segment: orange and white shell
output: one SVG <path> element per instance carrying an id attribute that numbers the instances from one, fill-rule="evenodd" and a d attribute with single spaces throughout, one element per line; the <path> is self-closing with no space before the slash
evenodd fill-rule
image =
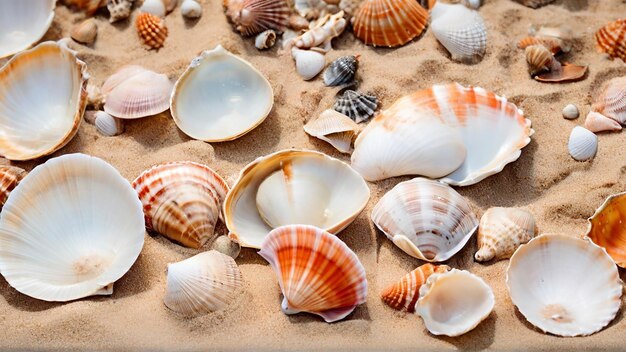
<path id="1" fill-rule="evenodd" d="M 352 21 L 354 35 L 366 44 L 375 46 L 394 47 L 403 45 L 420 35 L 425 29 L 428 23 L 428 12 L 420 6 L 418 2 L 413 0 L 396 0 L 392 1 L 384 0 L 364 0 L 354 14 Z"/>
<path id="2" fill-rule="evenodd" d="M 480 220 L 477 237 L 477 241 L 479 249 L 475 255 L 475 259 L 482 262 L 494 259 L 498 260 L 510 257 L 520 245 L 529 242 L 537 233 L 537 226 L 533 214 L 525 210 L 517 208 L 509 208 L 495 207 L 487 210 Z"/>
<path id="3" fill-rule="evenodd" d="M 334 322 L 345 318 L 360 304 L 365 303 L 367 294 L 367 282 L 364 268 L 355 253 L 344 243 L 335 236 L 317 227 L 304 225 L 288 225 L 272 230 L 262 244 L 259 254 L 268 261 L 276 274 L 284 297 L 281 307 L 284 314 L 296 314 L 300 312 L 312 313 L 320 316 L 327 322 Z"/>
<path id="4" fill-rule="evenodd" d="M 27 172 L 21 168 L 12 166 L 5 165 L 0 167 L 0 209 L 2 208 L 12 190 L 16 187 L 21 180 L 26 176 Z"/>
<path id="5" fill-rule="evenodd" d="M 618 19 L 618 20 L 611 22 L 596 32 L 595 37 L 598 51 L 606 53 L 612 58 L 619 58 L 626 63 L 626 19 Z"/>
<path id="6" fill-rule="evenodd" d="M 392 284 L 382 291 L 380 295 L 382 300 L 391 307 L 397 310 L 405 310 L 409 312 L 414 312 L 416 303 L 420 296 L 419 291 L 420 288 L 432 274 L 439 273 L 443 273 L 451 269 L 445 265 L 438 266 L 428 263 L 417 268 L 405 275 L 402 279 L 397 282 Z"/>
<path id="7" fill-rule="evenodd" d="M 616 121 L 621 124 L 626 124 L 626 77 L 618 77 L 612 79 L 603 85 L 599 95 L 595 96 L 592 106 L 592 110 Z"/>
<path id="8" fill-rule="evenodd" d="M 536 45 L 540 45 L 546 47 L 552 54 L 556 54 L 562 51 L 564 47 L 563 40 L 553 37 L 534 36 L 530 36 L 522 39 L 517 44 L 520 49 L 525 49 L 530 46 Z"/>
<path id="9" fill-rule="evenodd" d="M 371 218 L 375 225 L 396 245 L 406 253 L 416 258 L 432 262 L 441 262 L 449 259 L 464 247 L 478 226 L 478 221 L 471 209 L 466 199 L 449 186 L 443 183 L 423 178 L 416 178 L 398 184 L 381 198 L 372 211 Z"/>
<path id="10" fill-rule="evenodd" d="M 141 42 L 149 49 L 158 49 L 162 47 L 168 35 L 168 28 L 166 27 L 164 19 L 161 18 L 149 13 L 141 13 L 136 17 L 135 24 Z"/>
<path id="11" fill-rule="evenodd" d="M 473 63 L 481 60 L 485 54 L 487 45 L 487 30 L 483 20 L 478 12 L 469 8 L 462 4 L 446 4 L 441 2 L 437 2 L 431 12 L 431 28 L 432 32 L 437 39 L 448 51 L 451 55 L 452 60 Z"/>
<path id="12" fill-rule="evenodd" d="M 214 228 L 221 215 L 220 211 L 222 203 L 228 191 L 228 185 L 218 174 L 205 165 L 188 161 L 160 164 L 145 171 L 133 181 L 133 186 L 138 194 L 143 206 L 146 228 L 161 234 L 170 239 L 190 248 L 200 248 L 208 241 L 214 239 Z"/>
<path id="13" fill-rule="evenodd" d="M 529 74 L 534 75 L 544 71 L 548 71 L 551 69 L 553 61 L 556 60 L 553 55 L 551 51 L 546 47 L 542 45 L 532 45 L 525 48 L 525 52 L 526 60 L 528 64 L 529 68 Z"/>
<path id="14" fill-rule="evenodd" d="M 251 36 L 262 32 L 269 29 L 279 32 L 283 32 L 288 22 L 291 11 L 287 0 L 224 0 L 224 5 L 227 15 L 235 26 L 236 30 L 245 36 Z"/>
<path id="15" fill-rule="evenodd" d="M 622 224 L 626 223 L 626 192 L 621 193 L 609 196 L 601 206 L 596 211 L 593 216 L 589 218 L 589 226 L 586 236 L 590 238 L 594 243 L 605 249 L 618 266 L 626 269 L 626 252 L 624 249 L 626 245 L 626 227 Z"/>

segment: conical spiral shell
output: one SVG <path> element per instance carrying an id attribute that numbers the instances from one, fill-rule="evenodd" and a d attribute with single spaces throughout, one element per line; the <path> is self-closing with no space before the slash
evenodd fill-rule
<path id="1" fill-rule="evenodd" d="M 323 76 L 325 85 L 328 86 L 337 86 L 346 84 L 351 82 L 354 80 L 356 72 L 358 65 L 358 56 L 345 56 L 339 58 L 332 62 L 324 72 Z"/>
<path id="2" fill-rule="evenodd" d="M 427 280 L 432 274 L 439 273 L 443 273 L 451 269 L 445 265 L 438 266 L 428 263 L 415 269 L 406 275 L 399 281 L 389 286 L 381 292 L 381 297 L 384 303 L 397 310 L 405 310 L 409 312 L 414 312 L 416 303 L 419 298 L 419 289 Z"/>
<path id="3" fill-rule="evenodd" d="M 599 94 L 594 99 L 592 107 L 592 110 L 600 113 L 605 116 L 614 120 L 621 124 L 626 124 L 626 77 L 618 77 L 611 80 L 604 84 Z"/>
<path id="4" fill-rule="evenodd" d="M 162 47 L 168 35 L 168 30 L 163 19 L 149 13 L 141 13 L 136 17 L 135 25 L 139 36 L 143 44 L 147 46 L 150 49 L 158 49 Z"/>
<path id="5" fill-rule="evenodd" d="M 485 55 L 487 43 L 487 30 L 483 20 L 477 11 L 468 8 L 461 4 L 454 4 L 454 5 L 437 2 L 431 13 L 432 19 L 431 28 L 433 33 L 439 42 L 450 52 L 452 60 L 471 63 L 479 61 Z"/>
<path id="6" fill-rule="evenodd" d="M 26 175 L 27 173 L 26 171 L 18 167 L 10 166 L 0 166 L 0 210 L 5 203 L 10 193 Z"/>
<path id="7" fill-rule="evenodd" d="M 555 59 L 549 49 L 542 45 L 534 45 L 528 46 L 525 50 L 526 60 L 529 66 L 529 72 L 532 76 L 540 72 L 550 70 L 551 64 Z"/>
<path id="8" fill-rule="evenodd" d="M 480 220 L 477 237 L 477 241 L 479 249 L 475 255 L 476 261 L 488 261 L 495 258 L 496 260 L 509 258 L 519 246 L 531 240 L 537 233 L 537 229 L 534 217 L 531 213 L 523 209 L 494 207 L 487 210 Z"/>
<path id="9" fill-rule="evenodd" d="M 585 120 L 584 127 L 590 131 L 595 133 L 599 132 L 608 131 L 621 131 L 622 127 L 619 122 L 616 121 L 597 112 L 592 111 L 588 113 L 588 114 Z"/>
<path id="10" fill-rule="evenodd" d="M 146 228 L 157 232 L 172 240 L 192 248 L 200 248 L 208 241 L 214 239 L 214 229 L 217 222 L 220 217 L 221 205 L 228 191 L 228 187 L 225 181 L 207 166 L 189 161 L 182 161 L 158 165 L 143 172 L 138 178 L 133 181 L 133 186 L 137 192 L 142 203 L 145 216 Z"/>
<path id="11" fill-rule="evenodd" d="M 588 231 L 586 235 L 596 244 L 604 248 L 618 266 L 626 269 L 626 253 L 624 249 L 626 245 L 626 229 L 623 224 L 626 223 L 626 192 L 609 196 L 605 201 L 596 211 L 589 221 Z"/>
<path id="12" fill-rule="evenodd" d="M 369 120 L 374 114 L 378 106 L 378 99 L 373 95 L 362 94 L 353 90 L 346 90 L 340 98 L 339 97 L 333 107 L 334 110 L 349 117 L 357 123 L 360 123 Z"/>
<path id="13" fill-rule="evenodd" d="M 282 307 L 284 314 L 295 314 L 299 312 L 307 312 L 319 315 L 328 323 L 343 319 L 359 305 L 365 302 L 367 293 L 367 282 L 364 268 L 357 257 L 348 246 L 335 236 L 314 226 L 300 225 L 288 225 L 273 230 L 268 234 L 261 247 L 260 255 L 268 261 L 276 274 L 284 297 Z"/>
<path id="14" fill-rule="evenodd" d="M 185 316 L 192 317 L 203 315 L 223 309 L 233 301 L 242 288 L 242 275 L 233 258 L 213 250 L 198 254 L 180 262 L 168 264 L 166 293 L 163 302 L 170 309 Z"/>
<path id="15" fill-rule="evenodd" d="M 611 22 L 596 32 L 595 36 L 597 49 L 601 52 L 608 54 L 612 58 L 619 58 L 626 63 L 626 19 L 618 19 L 618 20 Z"/>
<path id="16" fill-rule="evenodd" d="M 279 32 L 283 32 L 288 22 L 289 16 L 291 11 L 288 4 L 285 0 L 224 0 L 224 5 L 227 13 L 238 31 L 245 36 L 249 36 L 257 34 L 269 29 Z"/>

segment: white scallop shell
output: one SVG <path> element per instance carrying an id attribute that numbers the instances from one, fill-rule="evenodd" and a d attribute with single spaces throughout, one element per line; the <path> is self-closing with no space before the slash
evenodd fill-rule
<path id="1" fill-rule="evenodd" d="M 95 119 L 94 123 L 98 131 L 102 134 L 106 136 L 115 136 L 120 134 L 124 132 L 124 127 L 120 119 L 116 118 L 103 111 L 99 111 L 95 113 Z"/>
<path id="2" fill-rule="evenodd" d="M 305 80 L 311 80 L 321 72 L 324 68 L 326 63 L 325 56 L 321 53 L 317 51 L 311 50 L 304 50 L 293 47 L 292 50 L 292 56 L 296 63 L 296 72 Z"/>
<path id="3" fill-rule="evenodd" d="M 139 11 L 152 14 L 159 17 L 165 17 L 166 11 L 165 5 L 163 1 L 164 0 L 144 0 L 144 1 L 140 8 L 139 7 Z"/>
<path id="4" fill-rule="evenodd" d="M 483 20 L 479 13 L 461 4 L 446 4 L 438 1 L 431 12 L 432 21 L 431 25 L 431 29 L 437 40 L 450 52 L 452 60 L 474 62 L 479 60 L 485 55 L 487 40 L 487 30 Z"/>
<path id="5" fill-rule="evenodd" d="M 598 146 L 598 138 L 594 133 L 580 126 L 575 126 L 570 135 L 568 143 L 568 150 L 573 159 L 580 161 L 586 161 L 594 158 L 597 152 Z"/>
<path id="6" fill-rule="evenodd" d="M 183 74 L 176 83 L 170 101 L 170 107 L 171 113 L 178 127 L 186 134 L 195 139 L 211 142 L 230 141 L 242 136 L 261 124 L 269 114 L 273 105 L 273 93 L 271 85 L 264 76 L 249 63 L 229 52 L 219 44 L 215 49 L 203 52 L 201 56 L 194 59 L 189 67 Z"/>
<path id="7" fill-rule="evenodd" d="M 343 153 L 350 153 L 352 149 L 352 141 L 359 131 L 359 126 L 349 117 L 334 110 L 328 109 L 321 113 L 317 119 L 308 122 L 304 127 L 305 132 L 312 136 L 327 142 L 339 151 Z"/>
<path id="8" fill-rule="evenodd" d="M 21 1 L 9 0 L 0 0 L 0 58 L 6 57 L 27 49 L 43 37 L 52 23 L 54 17 L 56 0 Z"/>
<path id="9" fill-rule="evenodd" d="M 103 160 L 82 154 L 71 154 L 51 159 L 33 169 L 11 193 L 3 208 L 0 223 L 0 270 L 10 285 L 26 295 L 46 301 L 67 301 L 93 295 L 112 294 L 112 284 L 126 273 L 138 257 L 144 242 L 144 222 L 141 204 L 129 182 L 121 176 L 117 170 Z"/>
<path id="10" fill-rule="evenodd" d="M 189 18 L 198 18 L 202 16 L 202 6 L 195 0 L 184 0 L 182 4 L 181 5 L 181 12 L 184 17 Z"/>

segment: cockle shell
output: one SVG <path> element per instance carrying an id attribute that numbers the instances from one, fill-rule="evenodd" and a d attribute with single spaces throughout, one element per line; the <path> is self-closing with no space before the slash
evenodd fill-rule
<path id="1" fill-rule="evenodd" d="M 368 45 L 378 46 L 393 47 L 400 46 L 405 44 L 417 37 L 424 31 L 428 23 L 428 12 L 423 8 L 414 0 L 397 0 L 393 1 L 383 0 L 364 0 L 353 15 L 352 20 L 353 31 L 356 37 Z"/>
<path id="2" fill-rule="evenodd" d="M 167 269 L 167 281 L 166 292 L 163 302 L 171 310 L 188 317 L 195 317 L 221 310 L 228 306 L 242 290 L 243 285 L 241 272 L 232 258 L 216 251 L 208 251 L 196 255 L 180 262 L 168 264 Z"/>
<path id="3" fill-rule="evenodd" d="M 214 238 L 214 229 L 221 214 L 221 206 L 228 190 L 228 185 L 220 176 L 207 166 L 188 161 L 160 164 L 145 171 L 133 181 L 133 185 L 142 203 L 145 216 L 145 224 L 147 229 L 159 233 L 172 240 L 190 248 L 200 248 L 207 242 L 211 242 Z"/>
<path id="4" fill-rule="evenodd" d="M 424 321 L 425 325 L 429 332 L 435 335 L 459 336 L 473 329 L 491 314 L 495 304 L 495 299 L 492 289 L 479 277 L 465 270 L 454 269 L 444 273 L 435 273 L 428 278 L 425 284 L 420 287 L 419 293 L 420 297 L 416 306 L 416 312 Z"/>
<path id="5" fill-rule="evenodd" d="M 346 90 L 340 98 L 338 98 L 333 107 L 334 110 L 349 117 L 357 123 L 360 123 L 369 120 L 374 114 L 378 106 L 378 101 L 375 96 L 371 95 L 362 94 L 352 90 Z"/>
<path id="6" fill-rule="evenodd" d="M 450 270 L 450 267 L 443 265 L 438 266 L 428 263 L 423 265 L 422 265 L 404 276 L 401 280 L 389 286 L 381 292 L 380 296 L 385 303 L 396 310 L 405 310 L 409 312 L 414 312 L 416 303 L 420 296 L 419 291 L 420 288 L 432 274 L 439 273 L 444 273 Z"/>
<path id="7" fill-rule="evenodd" d="M 55 8 L 56 0 L 24 1 L 17 1 L 5 0 L 0 2 L 0 59 L 14 54 L 29 48 L 43 37 L 52 23 L 55 13 Z"/>
<path id="8" fill-rule="evenodd" d="M 579 126 L 575 126 L 570 135 L 568 143 L 568 150 L 573 159 L 577 161 L 586 161 L 594 158 L 597 152 L 598 146 L 598 140 L 595 134 L 585 128 Z"/>
<path id="9" fill-rule="evenodd" d="M 609 55 L 610 58 L 619 58 L 626 63 L 626 19 L 618 19 L 618 20 L 611 22 L 596 32 L 595 36 L 597 48 L 599 52 L 603 52 Z"/>
<path id="10" fill-rule="evenodd" d="M 365 303 L 367 294 L 367 282 L 364 268 L 357 257 L 346 244 L 333 235 L 314 226 L 300 225 L 289 225 L 272 230 L 263 242 L 259 254 L 268 261 L 276 274 L 284 297 L 281 307 L 285 314 L 295 314 L 301 312 L 313 313 L 320 316 L 327 322 L 334 322 L 345 318 L 360 304 Z"/>
<path id="11" fill-rule="evenodd" d="M 2 210 L 0 221 L 0 270 L 9 284 L 22 293 L 35 298 L 48 301 L 69 301 L 93 295 L 111 295 L 113 289 L 112 284 L 126 273 L 136 260 L 143 246 L 145 233 L 140 202 L 131 186 L 114 167 L 100 159 L 82 154 L 70 154 L 51 159 L 33 169 L 11 193 Z"/>
<path id="12" fill-rule="evenodd" d="M 54 42 L 44 42 L 32 49 L 17 54 L 5 65 L 0 70 L 0 143 L 0 155 L 10 160 L 30 160 L 53 153 L 67 144 L 77 132 L 87 103 L 87 94 L 86 89 L 88 77 L 85 64 L 76 57 L 73 53 Z"/>
<path id="13" fill-rule="evenodd" d="M 534 8 L 542 7 L 555 1 L 556 0 L 514 0 L 517 2 L 527 7 Z"/>
<path id="14" fill-rule="evenodd" d="M 350 83 L 354 80 L 357 68 L 358 68 L 358 62 L 359 56 L 344 56 L 333 61 L 324 72 L 323 78 L 326 86 L 336 86 Z"/>
<path id="15" fill-rule="evenodd" d="M 141 42 L 149 49 L 158 49 L 162 47 L 168 35 L 168 30 L 163 19 L 149 13 L 140 13 L 135 20 L 135 25 Z"/>
<path id="16" fill-rule="evenodd" d="M 382 197 L 372 211 L 371 218 L 375 225 L 396 245 L 406 253 L 416 258 L 432 262 L 441 262 L 447 260 L 463 248 L 478 226 L 478 221 L 466 200 L 452 188 L 445 184 L 424 178 L 414 178 L 414 179 L 400 183 Z"/>
<path id="17" fill-rule="evenodd" d="M 606 82 L 601 89 L 599 94 L 594 98 L 591 110 L 597 112 L 622 124 L 626 124 L 626 77 L 617 77 Z"/>
<path id="18" fill-rule="evenodd" d="M 107 0 L 107 7 L 109 11 L 110 15 L 109 21 L 112 23 L 127 19 L 130 15 L 132 11 L 132 8 L 134 0 Z"/>
<path id="19" fill-rule="evenodd" d="M 308 31 L 293 40 L 293 44 L 300 49 L 311 49 L 320 46 L 324 46 L 327 52 L 331 46 L 331 40 L 340 35 L 345 29 L 347 23 L 343 16 L 343 12 L 332 15 L 327 15 L 321 19 Z"/>
<path id="20" fill-rule="evenodd" d="M 331 109 L 323 111 L 317 119 L 309 121 L 304 127 L 305 132 L 310 135 L 325 141 L 332 145 L 336 149 L 343 153 L 350 153 L 352 149 L 351 145 L 359 130 L 359 126 L 347 116 Z"/>
<path id="21" fill-rule="evenodd" d="M 237 31 L 246 36 L 251 36 L 262 32 L 269 29 L 272 29 L 278 32 L 283 32 L 287 24 L 290 13 L 290 9 L 286 0 L 224 0 L 224 5 L 227 14 L 235 26 Z"/>
<path id="22" fill-rule="evenodd" d="M 498 260 L 509 258 L 515 251 L 518 247 L 534 238 L 538 231 L 533 214 L 525 210 L 517 208 L 509 208 L 495 207 L 487 210 L 480 220 L 477 236 L 477 243 L 479 248 L 475 255 L 476 260 L 482 262 L 494 259 Z"/>
<path id="23" fill-rule="evenodd" d="M 552 66 L 552 62 L 556 60 L 553 56 L 549 49 L 542 45 L 532 45 L 525 48 L 526 60 L 529 66 L 529 73 L 533 76 L 543 71 L 549 71 Z"/>
<path id="24" fill-rule="evenodd" d="M 183 0 L 183 2 L 181 5 L 181 11 L 182 15 L 186 18 L 194 19 L 198 18 L 202 16 L 202 7 L 200 3 L 198 1 L 194 0 Z"/>
<path id="25" fill-rule="evenodd" d="M 115 136 L 121 134 L 124 130 L 124 126 L 120 119 L 114 117 L 107 113 L 102 111 L 95 112 L 95 118 L 94 123 L 98 131 L 102 134 L 106 136 Z"/>
<path id="26" fill-rule="evenodd" d="M 452 60 L 464 62 L 477 62 L 485 55 L 487 42 L 487 30 L 483 20 L 479 13 L 461 4 L 448 4 L 437 2 L 431 13 L 432 18 L 431 29 L 438 41 L 450 52 Z"/>
<path id="27" fill-rule="evenodd" d="M 292 56 L 295 61 L 296 65 L 296 72 L 300 75 L 303 80 L 311 80 L 320 73 L 323 69 L 325 65 L 325 56 L 321 53 L 317 51 L 309 50 L 302 50 L 294 47 L 290 50 L 292 50 Z"/>
<path id="28" fill-rule="evenodd" d="M 626 229 L 623 225 L 626 220 L 626 192 L 609 196 L 599 208 L 595 212 L 593 216 L 589 218 L 589 224 L 586 236 L 591 239 L 594 243 L 604 248 L 618 266 L 626 269 L 626 253 L 624 250 L 624 243 L 626 243 Z"/>
<path id="29" fill-rule="evenodd" d="M 564 235 L 548 234 L 537 237 L 519 248 L 511 258 L 506 276 L 506 282 L 511 299 L 528 322 L 545 332 L 560 336 L 586 336 L 599 331 L 613 320 L 621 305 L 622 287 L 617 268 L 605 251 L 590 241 Z"/>
<path id="30" fill-rule="evenodd" d="M 97 26 L 95 21 L 93 18 L 89 18 L 74 27 L 71 32 L 71 36 L 75 41 L 86 44 L 91 44 L 94 42 L 97 35 Z"/>
<path id="31" fill-rule="evenodd" d="M 584 127 L 590 131 L 595 133 L 599 132 L 608 131 L 621 131 L 622 127 L 619 122 L 616 121 L 597 112 L 592 111 L 588 113 L 588 114 L 585 120 Z"/>
<path id="32" fill-rule="evenodd" d="M 11 192 L 26 175 L 27 173 L 26 171 L 18 167 L 4 165 L 0 167 L 0 209 L 1 209 Z"/>
<path id="33" fill-rule="evenodd" d="M 143 3 L 139 9 L 139 11 L 146 13 L 149 13 L 159 17 L 165 17 L 166 13 L 166 9 L 163 0 L 144 0 Z"/>
<path id="34" fill-rule="evenodd" d="M 275 31 L 271 30 L 266 30 L 258 35 L 255 40 L 255 47 L 260 50 L 268 49 L 274 46 L 275 45 L 277 36 Z"/>

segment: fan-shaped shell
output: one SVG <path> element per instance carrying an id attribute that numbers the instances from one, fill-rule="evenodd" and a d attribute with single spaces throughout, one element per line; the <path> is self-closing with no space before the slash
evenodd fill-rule
<path id="1" fill-rule="evenodd" d="M 598 138 L 594 133 L 580 126 L 575 126 L 570 135 L 568 143 L 568 149 L 571 157 L 577 161 L 586 161 L 594 158 L 598 149 Z"/>
<path id="2" fill-rule="evenodd" d="M 519 248 L 511 258 L 507 272 L 506 281 L 511 300 L 530 323 L 545 332 L 561 336 L 583 336 L 592 334 L 600 330 L 613 320 L 621 304 L 622 287 L 617 268 L 605 251 L 590 241 L 562 235 L 540 235 Z"/>
<path id="3" fill-rule="evenodd" d="M 4 166 L 0 166 L 0 210 L 8 198 L 8 197 L 11 192 L 26 175 L 27 173 L 26 171 L 18 167 L 10 166 L 6 165 Z"/>
<path id="4" fill-rule="evenodd" d="M 475 255 L 476 261 L 488 261 L 495 258 L 496 260 L 509 258 L 519 246 L 529 241 L 534 238 L 537 232 L 537 228 L 534 217 L 531 213 L 525 210 L 517 208 L 509 208 L 495 207 L 487 210 L 480 220 L 477 237 L 477 241 L 479 249 Z"/>
<path id="5" fill-rule="evenodd" d="M 112 294 L 112 284 L 126 273 L 138 257 L 143 245 L 145 232 L 141 204 L 129 183 L 110 165 L 100 159 L 82 154 L 71 154 L 51 159 L 31 171 L 12 192 L 4 206 L 0 220 L 0 270 L 10 285 L 26 295 L 46 301 L 68 301 L 92 295 Z"/>
<path id="6" fill-rule="evenodd" d="M 301 312 L 307 312 L 319 315 L 327 322 L 333 322 L 345 318 L 359 305 L 366 302 L 367 282 L 364 269 L 358 258 L 349 247 L 335 236 L 314 226 L 298 225 L 289 225 L 272 230 L 262 244 L 259 254 L 268 261 L 276 274 L 284 297 L 281 310 L 286 314 L 295 314 Z"/>
<path id="7" fill-rule="evenodd" d="M 271 28 L 279 33 L 285 30 L 291 10 L 286 0 L 224 0 L 224 5 L 227 14 L 235 26 L 236 30 L 245 36 L 249 36 L 260 33 Z"/>
<path id="8" fill-rule="evenodd" d="M 353 31 L 356 37 L 368 45 L 392 47 L 403 45 L 420 35 L 426 27 L 428 22 L 428 12 L 417 3 L 419 2 L 412 0 L 397 0 L 393 1 L 383 0 L 364 0 L 353 15 L 352 20 Z"/>
<path id="9" fill-rule="evenodd" d="M 2 0 L 0 3 L 0 58 L 6 57 L 27 49 L 42 38 L 50 26 L 53 20 L 56 0 L 22 1 Z"/>
<path id="10" fill-rule="evenodd" d="M 360 175 L 343 162 L 318 152 L 302 150 L 284 150 L 257 159 L 243 169 L 224 202 L 224 215 L 226 224 L 230 232 L 230 237 L 245 247 L 259 248 L 267 234 L 274 227 L 267 223 L 284 224 L 299 224 L 296 220 L 320 227 L 335 235 L 349 225 L 365 207 L 369 198 L 369 189 Z M 262 193 L 261 186 L 266 182 Z"/>
<path id="11" fill-rule="evenodd" d="M 343 153 L 350 153 L 352 149 L 352 142 L 359 130 L 358 125 L 347 116 L 331 109 L 323 111 L 318 118 L 307 123 L 304 127 L 306 133 L 329 143 L 338 150 Z"/>
<path id="12" fill-rule="evenodd" d="M 619 19 L 609 23 L 596 32 L 595 37 L 598 51 L 606 53 L 612 58 L 619 58 L 626 63 L 626 19 Z"/>
<path id="13" fill-rule="evenodd" d="M 419 298 L 419 289 L 433 273 L 444 273 L 451 269 L 445 265 L 438 266 L 428 263 L 415 269 L 406 275 L 399 281 L 389 286 L 381 292 L 381 297 L 384 302 L 391 307 L 398 310 L 405 310 L 409 312 L 414 312 L 416 303 Z"/>
<path id="14" fill-rule="evenodd" d="M 332 62 L 324 72 L 324 82 L 326 86 L 336 86 L 346 84 L 351 82 L 354 80 L 356 72 L 358 65 L 358 56 L 345 56 L 339 58 Z"/>
<path id="15" fill-rule="evenodd" d="M 196 255 L 180 262 L 168 264 L 166 293 L 163 302 L 170 309 L 185 316 L 192 317 L 203 315 L 223 309 L 231 303 L 242 289 L 242 278 L 241 273 L 233 258 L 215 251 L 208 251 Z"/>
<path id="16" fill-rule="evenodd" d="M 201 56 L 193 60 L 191 64 L 176 83 L 170 101 L 170 108 L 172 116 L 177 125 L 181 130 L 192 138 L 209 142 L 216 142 L 233 140 L 247 133 L 262 123 L 269 114 L 272 108 L 274 99 L 271 85 L 264 76 L 249 63 L 234 55 L 218 45 L 214 50 L 203 52 Z"/>
<path id="17" fill-rule="evenodd" d="M 333 109 L 349 117 L 357 123 L 360 123 L 369 120 L 374 114 L 378 106 L 378 99 L 372 95 L 362 94 L 353 90 L 346 90 L 341 97 L 337 99 L 336 103 L 334 104 Z"/>
<path id="18" fill-rule="evenodd" d="M 626 220 L 626 192 L 609 196 L 605 201 L 596 211 L 593 216 L 589 219 L 589 226 L 586 236 L 590 238 L 594 243 L 604 248 L 619 267 L 626 268 L 626 251 L 624 251 L 626 240 L 626 229 L 623 225 Z"/>
<path id="19" fill-rule="evenodd" d="M 477 11 L 470 9 L 462 4 L 448 4 L 437 2 L 431 12 L 432 19 L 431 28 L 433 33 L 437 39 L 450 53 L 452 60 L 466 62 L 475 62 L 481 60 L 486 51 L 487 39 L 487 30 L 481 16 Z"/>
<path id="20" fill-rule="evenodd" d="M 597 112 L 622 124 L 626 124 L 626 77 L 618 77 L 611 80 L 604 84 L 598 95 L 594 99 L 592 107 L 593 111 Z"/>
<path id="21" fill-rule="evenodd" d="M 132 183 L 138 194 L 144 209 L 146 228 L 157 232 L 168 238 L 188 247 L 199 248 L 214 237 L 214 227 L 221 216 L 220 212 L 222 203 L 228 191 L 228 187 L 225 181 L 216 173 L 205 165 L 187 161 L 161 164 L 145 171 Z"/>
<path id="22" fill-rule="evenodd" d="M 44 42 L 34 48 L 15 55 L 0 71 L 0 155 L 11 160 L 30 160 L 53 153 L 68 143 L 77 132 L 87 103 L 86 89 L 88 76 L 85 64 L 70 51 L 53 42 Z"/>
<path id="23" fill-rule="evenodd" d="M 466 200 L 452 188 L 440 182 L 422 178 L 416 178 L 411 180 L 400 183 L 382 197 L 373 209 L 371 216 L 373 222 L 391 241 L 405 252 L 413 257 L 431 262 L 441 262 L 447 260 L 463 248 L 478 226 L 478 221 Z"/>
<path id="24" fill-rule="evenodd" d="M 168 28 L 166 27 L 164 19 L 161 18 L 149 13 L 141 13 L 136 17 L 135 24 L 139 37 L 143 44 L 149 49 L 158 49 L 162 47 L 168 35 Z"/>

